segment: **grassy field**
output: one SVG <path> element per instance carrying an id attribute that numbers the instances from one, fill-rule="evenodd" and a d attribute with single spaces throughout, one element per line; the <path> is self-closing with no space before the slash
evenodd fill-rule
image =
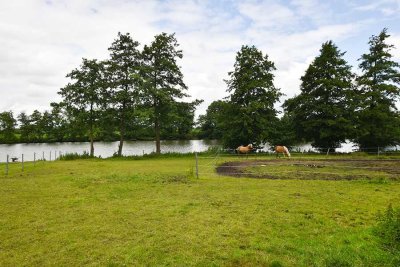
<path id="1" fill-rule="evenodd" d="M 400 204 L 400 183 L 393 172 L 386 175 L 380 170 L 357 169 L 357 175 L 365 175 L 366 179 L 348 180 L 320 180 L 306 164 L 298 166 L 301 171 L 306 171 L 314 179 L 296 179 L 298 169 L 294 169 L 290 179 L 257 179 L 216 175 L 216 166 L 226 162 L 253 161 L 253 159 L 222 156 L 216 159 L 212 157 L 199 157 L 199 180 L 195 176 L 193 156 L 132 160 L 122 159 L 61 161 L 30 163 L 25 164 L 25 171 L 21 172 L 19 163 L 11 164 L 8 177 L 3 174 L 4 165 L 0 165 L 0 235 L 0 266 L 42 266 L 46 265 L 69 266 L 122 266 L 126 265 L 153 266 L 382 266 L 395 266 L 394 255 L 384 250 L 373 230 L 377 222 L 376 216 L 378 211 L 384 211 L 390 203 L 395 206 Z M 265 166 L 256 166 L 245 171 L 265 174 Z M 337 171 L 339 175 L 349 170 L 327 166 L 329 173 Z M 265 161 L 283 162 L 266 156 Z M 279 171 L 282 167 L 274 166 L 269 172 Z"/>

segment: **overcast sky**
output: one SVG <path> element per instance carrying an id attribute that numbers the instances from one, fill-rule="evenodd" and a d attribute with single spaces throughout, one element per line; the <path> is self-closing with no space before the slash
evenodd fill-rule
<path id="1" fill-rule="evenodd" d="M 80 65 L 83 57 L 88 58 L 106 59 L 108 55 L 108 48 L 119 32 L 128 33 L 142 45 L 150 43 L 155 35 L 162 32 L 175 33 L 184 55 L 180 63 L 191 98 L 203 99 L 204 103 L 199 108 L 197 114 L 203 114 L 210 103 L 226 96 L 226 86 L 222 79 L 228 78 L 227 73 L 233 69 L 236 53 L 242 45 L 254 45 L 268 55 L 278 68 L 275 74 L 275 84 L 286 95 L 280 102 L 299 93 L 300 78 L 314 57 L 318 55 L 322 43 L 328 40 L 333 40 L 341 51 L 347 51 L 345 58 L 357 72 L 358 58 L 368 51 L 368 40 L 373 35 L 377 35 L 386 26 L 391 37 L 388 41 L 398 47 L 392 51 L 396 61 L 400 61 L 400 0 L 340 1 L 289 0 L 285 1 L 223 1 L 213 0 L 185 1 L 173 0 L 169 1 L 99 0 L 18 0 L 10 1 L 0 0 L 0 111 L 13 110 L 15 114 L 22 111 L 31 112 L 35 109 L 42 111 L 49 109 L 50 102 L 62 100 L 57 93 L 68 81 L 64 75 Z"/>

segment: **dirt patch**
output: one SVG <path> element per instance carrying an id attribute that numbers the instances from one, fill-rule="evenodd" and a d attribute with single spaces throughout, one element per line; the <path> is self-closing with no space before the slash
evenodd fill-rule
<path id="1" fill-rule="evenodd" d="M 216 172 L 221 175 L 243 178 L 272 179 L 285 179 L 324 180 L 348 180 L 386 178 L 393 180 L 400 180 L 400 160 L 380 160 L 340 159 L 332 159 L 328 160 L 252 160 L 228 162 L 222 163 L 216 168 Z M 277 171 L 276 168 L 287 169 L 287 171 Z M 256 168 L 260 168 L 263 170 L 258 172 Z"/>

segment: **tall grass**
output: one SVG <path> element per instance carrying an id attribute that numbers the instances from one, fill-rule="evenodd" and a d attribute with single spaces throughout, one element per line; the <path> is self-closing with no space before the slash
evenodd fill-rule
<path id="1" fill-rule="evenodd" d="M 94 156 L 90 156 L 90 154 L 86 151 L 85 150 L 82 154 L 76 153 L 68 153 L 62 154 L 59 158 L 59 160 L 73 160 L 84 159 L 95 158 Z"/>

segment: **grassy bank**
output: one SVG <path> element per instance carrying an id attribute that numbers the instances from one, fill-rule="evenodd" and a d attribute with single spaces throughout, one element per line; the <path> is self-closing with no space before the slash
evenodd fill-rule
<path id="1" fill-rule="evenodd" d="M 102 266 L 139 265 L 256 266 L 392 266 L 394 256 L 383 249 L 372 230 L 376 222 L 376 213 L 386 209 L 388 205 L 400 203 L 400 183 L 392 180 L 382 182 L 378 180 L 335 181 L 325 180 L 280 180 L 237 178 L 220 176 L 215 173 L 215 166 L 222 162 L 243 159 L 231 157 L 199 157 L 200 179 L 196 179 L 194 173 L 194 157 L 181 157 L 149 158 L 141 160 L 117 159 L 101 160 L 97 159 L 48 162 L 26 163 L 24 172 L 20 172 L 20 165 L 12 164 L 8 176 L 0 175 L 0 266 L 31 265 L 65 265 L 72 266 L 91 265 Z M 5 165 L 0 165 L 2 172 Z"/>

